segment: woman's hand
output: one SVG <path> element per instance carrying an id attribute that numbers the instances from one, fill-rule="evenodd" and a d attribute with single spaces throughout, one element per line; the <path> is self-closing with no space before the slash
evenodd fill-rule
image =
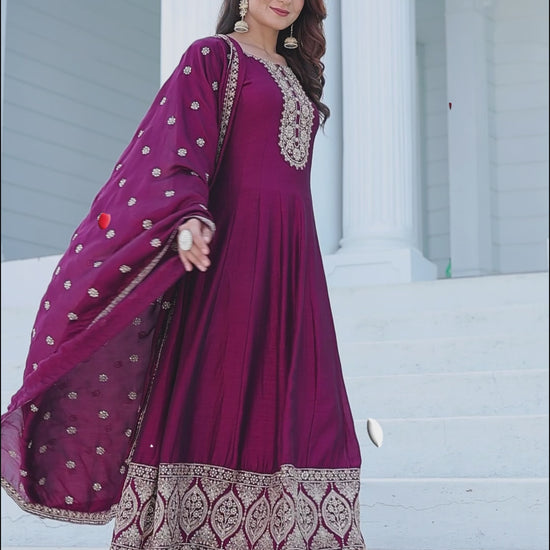
<path id="1" fill-rule="evenodd" d="M 185 229 L 189 230 L 192 235 L 193 244 L 190 250 L 185 251 L 178 247 L 178 253 L 186 271 L 192 271 L 194 266 L 203 272 L 207 270 L 211 263 L 208 257 L 210 251 L 209 244 L 211 241 L 213 234 L 212 230 L 200 220 L 193 218 L 188 220 L 183 224 L 178 227 L 178 233 Z"/>

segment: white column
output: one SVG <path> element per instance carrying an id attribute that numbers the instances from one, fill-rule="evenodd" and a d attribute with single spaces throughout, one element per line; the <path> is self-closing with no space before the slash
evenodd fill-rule
<path id="1" fill-rule="evenodd" d="M 162 0 L 161 7 L 161 84 L 168 78 L 179 62 L 185 50 L 194 40 L 204 37 L 214 35 L 221 2 L 211 0 L 203 2 L 195 0 Z"/>
<path id="2" fill-rule="evenodd" d="M 491 4 L 488 0 L 446 0 L 447 83 L 448 95 L 452 107 L 448 112 L 448 154 L 450 198 L 450 234 L 452 273 L 453 277 L 482 275 L 493 273 L 491 213 L 491 181 L 489 143 L 488 70 L 486 19 L 485 9 Z"/>
<path id="3" fill-rule="evenodd" d="M 414 155 L 416 150 L 415 109 L 416 78 L 414 1 L 410 0 L 359 0 L 347 3 L 342 11 L 343 115 L 343 234 L 340 251 L 324 260 L 330 286 L 343 286 L 403 282 L 436 278 L 436 267 L 425 259 L 415 245 L 417 238 L 415 233 L 417 209 L 417 197 L 414 187 L 416 181 Z"/>
<path id="4" fill-rule="evenodd" d="M 319 130 L 316 138 L 313 158 L 311 183 L 317 230 L 322 253 L 327 255 L 337 251 L 342 234 L 342 102 L 341 33 L 341 15 L 340 0 L 326 0 L 327 17 L 324 23 L 327 46 L 327 51 L 322 60 L 325 65 L 325 75 L 326 81 L 323 93 L 323 102 L 329 106 L 331 113 L 324 130 Z"/>

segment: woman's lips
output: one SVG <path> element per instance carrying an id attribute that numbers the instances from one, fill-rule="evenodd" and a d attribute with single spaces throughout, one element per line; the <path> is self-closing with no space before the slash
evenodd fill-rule
<path id="1" fill-rule="evenodd" d="M 289 13 L 289 11 L 284 10 L 271 7 L 272 10 L 280 16 L 284 17 L 288 15 Z"/>

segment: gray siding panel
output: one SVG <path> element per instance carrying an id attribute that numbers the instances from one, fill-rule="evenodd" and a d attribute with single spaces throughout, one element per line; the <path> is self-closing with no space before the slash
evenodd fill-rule
<path id="1" fill-rule="evenodd" d="M 491 67 L 494 81 L 491 99 L 494 143 L 493 148 L 493 247 L 499 273 L 515 273 L 548 270 L 547 245 L 549 219 L 548 215 L 549 115 L 549 44 L 548 21 L 549 6 L 547 0 L 501 0 L 493 5 L 494 30 L 491 47 L 493 55 Z"/>
<path id="2" fill-rule="evenodd" d="M 147 0 L 25 0 L 9 0 L 7 14 L 2 162 L 2 260 L 9 260 L 56 254 L 64 251 L 76 226 L 86 214 L 93 199 L 110 174 L 117 160 L 129 141 L 159 88 L 160 60 L 160 3 Z"/>

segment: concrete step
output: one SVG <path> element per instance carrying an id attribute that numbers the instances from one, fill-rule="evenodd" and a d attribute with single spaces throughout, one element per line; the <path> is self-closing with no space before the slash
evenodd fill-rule
<path id="1" fill-rule="evenodd" d="M 36 310 L 45 291 L 52 277 L 54 271 L 62 255 L 53 255 L 44 257 L 4 262 L 1 262 L 1 282 L 2 308 L 28 308 Z"/>
<path id="2" fill-rule="evenodd" d="M 549 390 L 547 369 L 526 369 L 514 371 L 458 372 L 454 373 L 391 375 L 346 377 L 345 381 L 354 419 L 379 418 L 420 418 L 466 416 L 488 416 L 499 415 L 514 416 L 548 414 Z"/>
<path id="3" fill-rule="evenodd" d="M 547 272 L 448 279 L 397 284 L 342 288 L 330 288 L 331 301 L 336 315 L 345 315 L 358 310 L 358 305 L 365 308 L 365 312 L 373 314 L 380 312 L 416 314 L 420 310 L 426 311 L 449 310 L 474 308 L 481 309 L 496 307 L 529 304 L 548 305 L 549 291 L 549 276 Z"/>
<path id="4" fill-rule="evenodd" d="M 361 449 L 363 476 L 371 478 L 476 477 L 483 478 L 547 478 L 549 474 L 548 458 L 549 452 L 549 424 L 548 415 L 496 417 L 457 417 L 430 419 L 377 419 L 383 429 L 384 437 L 382 447 L 376 447 L 369 438 L 365 420 L 356 421 L 356 431 Z"/>
<path id="5" fill-rule="evenodd" d="M 28 550 L 28 546 L 42 549 L 59 548 L 84 548 L 88 550 L 95 548 L 107 549 L 111 539 L 114 524 L 114 520 L 105 525 L 96 526 L 76 524 L 46 519 L 24 512 L 2 489 L 1 494 L 1 502 L 2 550 L 11 547 Z"/>
<path id="6" fill-rule="evenodd" d="M 478 371 L 530 369 L 539 369 L 548 368 L 549 360 L 548 332 L 535 330 L 525 334 L 478 335 L 466 337 L 429 338 L 410 340 L 387 340 L 379 342 L 365 341 L 344 341 L 338 344 L 345 376 L 435 373 L 465 371 Z"/>
<path id="7" fill-rule="evenodd" d="M 362 480 L 361 507 L 361 527 L 368 549 L 395 550 L 548 550 L 548 479 L 535 479 L 523 478 L 499 480 L 478 478 L 462 479 L 433 478 L 427 479 L 375 479 L 367 478 Z"/>
<path id="8" fill-rule="evenodd" d="M 369 310 L 364 304 L 358 303 L 344 315 L 335 315 L 334 320 L 340 342 L 404 340 L 408 341 L 415 339 L 489 336 L 500 336 L 504 334 L 530 334 L 534 330 L 539 332 L 548 331 L 548 306 L 528 304 L 485 308 L 473 307 L 442 310 L 419 309 L 416 313 Z"/>
<path id="9" fill-rule="evenodd" d="M 369 549 L 392 550 L 547 550 L 548 532 L 548 479 L 521 478 L 498 480 L 479 478 L 457 479 L 438 478 L 416 479 L 407 478 L 393 479 L 381 479 L 363 478 L 362 482 L 361 505 L 361 528 Z M 42 519 L 26 514 L 14 520 L 5 516 L 4 494 L 2 494 L 2 549 L 55 549 L 60 550 L 80 548 L 88 550 L 107 549 L 112 531 L 112 524 L 101 526 L 74 525 Z"/>

